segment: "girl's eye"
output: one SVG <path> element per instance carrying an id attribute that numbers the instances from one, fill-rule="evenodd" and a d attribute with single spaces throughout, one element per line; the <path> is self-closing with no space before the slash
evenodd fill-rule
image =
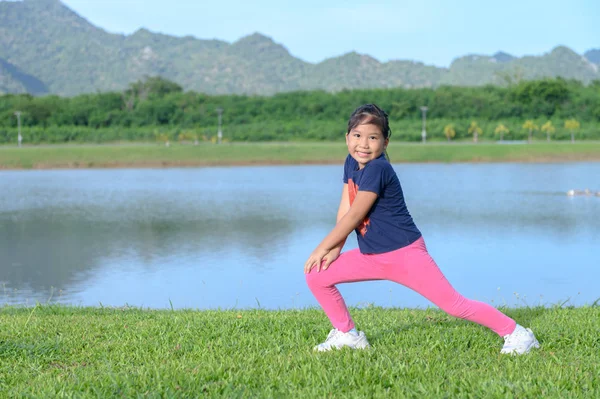
<path id="1" fill-rule="evenodd" d="M 356 132 L 353 136 L 357 138 L 361 137 L 359 136 L 361 135 L 357 133 Z"/>
<path id="2" fill-rule="evenodd" d="M 372 140 L 376 140 L 377 138 L 377 136 L 371 136 L 370 139 Z"/>

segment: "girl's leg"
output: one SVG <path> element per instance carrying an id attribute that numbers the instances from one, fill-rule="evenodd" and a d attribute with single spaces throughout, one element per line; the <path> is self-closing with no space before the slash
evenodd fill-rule
<path id="1" fill-rule="evenodd" d="M 324 271 L 317 272 L 315 268 L 309 273 L 305 275 L 308 286 L 328 317 L 334 327 L 343 332 L 347 332 L 354 327 L 354 323 L 349 313 L 344 300 L 335 285 L 342 283 L 383 279 L 383 268 L 369 261 L 370 256 L 361 254 L 357 248 L 343 253 Z"/>
<path id="2" fill-rule="evenodd" d="M 471 321 L 490 328 L 500 336 L 504 336 L 513 332 L 516 326 L 516 322 L 493 307 L 487 304 L 465 298 L 454 289 L 445 277 L 427 251 L 423 238 L 422 237 L 411 245 L 385 254 L 377 255 L 378 264 L 385 268 L 385 278 L 401 284 L 419 293 L 450 315 Z"/>

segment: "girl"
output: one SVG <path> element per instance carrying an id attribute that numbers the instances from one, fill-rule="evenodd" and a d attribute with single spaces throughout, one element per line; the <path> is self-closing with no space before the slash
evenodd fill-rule
<path id="1" fill-rule="evenodd" d="M 349 119 L 346 140 L 349 154 L 344 165 L 343 190 L 337 216 L 337 224 L 310 255 L 304 266 L 308 286 L 334 326 L 325 341 L 313 348 L 318 351 L 326 351 L 336 348 L 348 347 L 358 349 L 369 347 L 365 333 L 357 330 L 340 293 L 335 285 L 345 283 L 372 280 L 390 280 L 403 285 L 419 293 L 450 315 L 475 322 L 491 329 L 506 340 L 500 353 L 523 354 L 540 346 L 532 331 L 521 326 L 492 306 L 464 298 L 451 286 L 427 251 L 424 241 L 407 209 L 399 180 L 387 158 L 386 150 L 391 132 L 387 114 L 374 104 L 367 104 L 356 109 Z M 352 230 L 356 231 L 359 248 L 340 254 L 346 239 Z"/>

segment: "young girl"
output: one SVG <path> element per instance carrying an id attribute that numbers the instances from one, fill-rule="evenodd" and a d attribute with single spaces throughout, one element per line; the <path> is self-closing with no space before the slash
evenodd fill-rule
<path id="1" fill-rule="evenodd" d="M 531 329 L 526 329 L 490 305 L 464 298 L 451 286 L 427 251 L 425 243 L 406 206 L 399 179 L 387 159 L 386 148 L 391 134 L 387 114 L 374 104 L 367 104 L 356 109 L 349 119 L 346 140 L 349 154 L 344 165 L 343 190 L 337 216 L 337 224 L 309 256 L 304 268 L 308 285 L 334 327 L 324 342 L 316 346 L 314 350 L 323 351 L 345 347 L 360 349 L 370 346 L 363 331 L 357 331 L 340 292 L 335 286 L 344 283 L 373 280 L 390 280 L 403 285 L 419 293 L 450 315 L 475 322 L 491 329 L 506 340 L 500 353 L 523 354 L 540 346 Z M 359 248 L 340 254 L 346 239 L 352 230 L 356 231 Z"/>

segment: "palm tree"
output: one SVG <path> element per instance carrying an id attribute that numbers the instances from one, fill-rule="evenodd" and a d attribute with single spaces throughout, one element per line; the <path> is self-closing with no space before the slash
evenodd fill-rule
<path id="1" fill-rule="evenodd" d="M 555 129 L 551 121 L 548 121 L 542 125 L 540 129 L 542 132 L 546 132 L 547 137 L 547 141 L 550 141 L 550 135 L 555 132 Z"/>
<path id="2" fill-rule="evenodd" d="M 503 141 L 504 134 L 508 134 L 509 133 L 509 129 L 504 125 L 503 124 L 499 124 L 496 128 L 494 132 L 496 133 L 494 134 L 500 134 L 500 140 Z"/>
<path id="3" fill-rule="evenodd" d="M 165 133 L 161 133 L 156 135 L 156 138 L 158 142 L 164 143 L 165 146 L 168 147 L 170 146 L 170 139 L 169 134 Z"/>
<path id="4" fill-rule="evenodd" d="M 575 140 L 574 135 L 574 134 L 577 129 L 578 131 L 580 127 L 580 123 L 575 119 L 570 119 L 565 121 L 565 123 L 564 127 L 568 130 L 570 131 L 571 137 L 571 141 L 573 144 Z"/>
<path id="5" fill-rule="evenodd" d="M 476 144 L 478 141 L 478 135 L 482 134 L 483 132 L 481 128 L 478 125 L 476 121 L 472 121 L 470 127 L 468 128 L 468 132 L 469 134 L 473 134 L 473 139 Z"/>
<path id="6" fill-rule="evenodd" d="M 178 138 L 180 142 L 191 141 L 195 144 L 193 145 L 198 145 L 198 134 L 192 131 L 183 131 L 183 132 L 179 134 Z"/>
<path id="7" fill-rule="evenodd" d="M 532 139 L 532 134 L 534 130 L 538 130 L 539 129 L 537 125 L 531 120 L 527 120 L 523 125 L 523 129 L 528 130 L 528 143 L 531 143 Z"/>
<path id="8" fill-rule="evenodd" d="M 453 125 L 449 124 L 444 127 L 444 134 L 449 142 L 454 136 L 455 138 L 456 133 L 454 128 Z"/>

